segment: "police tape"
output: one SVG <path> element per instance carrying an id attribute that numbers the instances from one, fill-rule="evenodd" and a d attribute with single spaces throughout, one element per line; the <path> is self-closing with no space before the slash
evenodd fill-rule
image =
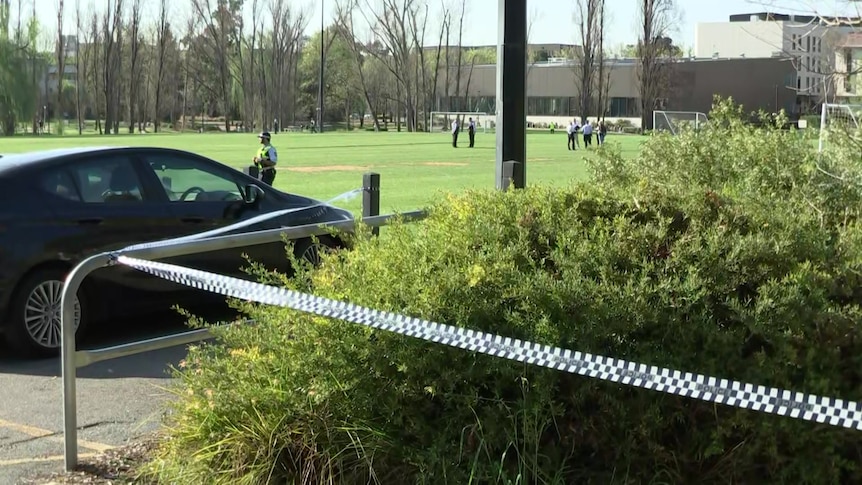
<path id="1" fill-rule="evenodd" d="M 119 250 L 119 252 L 124 252 L 143 249 L 147 249 L 204 239 L 221 235 L 227 234 L 233 231 L 244 229 L 255 224 L 274 219 L 290 214 L 309 210 L 322 207 L 331 207 L 333 203 L 340 201 L 353 199 L 361 193 L 363 189 L 354 189 L 338 195 L 330 199 L 310 205 L 300 207 L 269 212 L 229 225 L 206 231 L 185 236 L 151 242 L 132 245 Z"/>
<path id="2" fill-rule="evenodd" d="M 342 320 L 471 351 L 622 384 L 731 406 L 862 431 L 862 403 L 825 397 L 669 369 L 539 344 L 382 311 L 295 291 L 171 264 L 143 260 L 120 255 L 115 259 L 119 263 L 173 282 L 222 295 L 259 303 L 285 307 L 304 312 Z"/>

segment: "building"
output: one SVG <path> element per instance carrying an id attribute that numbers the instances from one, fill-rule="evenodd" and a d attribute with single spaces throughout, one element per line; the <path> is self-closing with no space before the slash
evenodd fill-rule
<path id="1" fill-rule="evenodd" d="M 834 95 L 834 83 L 832 79 L 835 68 L 835 53 L 844 37 L 862 25 L 862 18 L 834 18 L 762 12 L 758 13 L 731 15 L 728 22 L 700 23 L 696 25 L 694 53 L 696 57 L 742 58 L 751 57 L 779 57 L 786 56 L 792 59 L 797 72 L 796 79 L 797 102 L 796 111 L 805 112 L 813 110 L 821 103 L 831 99 Z"/>
<path id="2" fill-rule="evenodd" d="M 655 109 L 686 111 L 709 112 L 715 95 L 730 96 L 748 111 L 764 110 L 772 112 L 782 109 L 790 112 L 796 104 L 796 70 L 790 59 L 779 57 L 712 59 L 682 59 L 673 61 L 670 65 L 666 94 Z M 541 62 L 528 64 L 527 77 L 527 121 L 542 123 L 553 121 L 563 123 L 575 117 L 596 117 L 599 113 L 579 113 L 579 91 L 576 81 L 577 62 L 572 61 L 562 62 Z M 628 118 L 637 126 L 640 122 L 640 106 L 638 76 L 638 61 L 634 59 L 609 59 L 605 65 L 610 79 L 605 105 L 605 116 L 609 119 Z M 462 79 L 466 88 L 460 96 L 446 97 L 442 91 L 438 95 L 437 111 L 472 111 L 494 113 L 496 100 L 496 65 L 463 66 Z"/>
<path id="3" fill-rule="evenodd" d="M 844 37 L 835 52 L 835 74 L 834 78 L 835 102 L 850 104 L 858 104 L 862 96 L 862 33 L 851 33 Z"/>

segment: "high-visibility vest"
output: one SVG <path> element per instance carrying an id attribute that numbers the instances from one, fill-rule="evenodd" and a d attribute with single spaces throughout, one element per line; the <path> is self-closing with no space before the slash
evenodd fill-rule
<path id="1" fill-rule="evenodd" d="M 261 147 L 258 154 L 258 158 L 268 160 L 269 158 L 269 151 L 271 147 L 272 146 L 268 144 Z"/>

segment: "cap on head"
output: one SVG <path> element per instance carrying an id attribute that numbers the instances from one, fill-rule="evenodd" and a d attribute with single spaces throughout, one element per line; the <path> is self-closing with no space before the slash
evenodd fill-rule
<path id="1" fill-rule="evenodd" d="M 263 132 L 261 132 L 258 136 L 258 138 L 263 139 L 271 139 L 271 136 L 269 132 L 265 131 Z"/>

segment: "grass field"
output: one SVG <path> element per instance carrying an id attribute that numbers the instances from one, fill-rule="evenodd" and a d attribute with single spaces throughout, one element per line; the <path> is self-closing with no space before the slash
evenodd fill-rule
<path id="1" fill-rule="evenodd" d="M 493 188 L 495 172 L 495 134 L 476 134 L 476 148 L 468 149 L 466 133 L 459 140 L 459 148 L 451 148 L 451 139 L 447 134 L 405 133 L 333 132 L 324 134 L 288 133 L 274 135 L 273 142 L 279 153 L 279 171 L 275 185 L 279 189 L 325 200 L 361 186 L 362 174 L 368 171 L 381 173 L 381 212 L 413 210 L 428 203 L 441 192 L 452 192 L 472 188 Z M 258 146 L 255 134 L 202 134 L 82 135 L 0 138 L 0 154 L 80 146 L 152 146 L 178 148 L 201 154 L 237 168 L 248 166 Z M 593 155 L 587 150 L 567 151 L 565 132 L 554 133 L 529 133 L 527 143 L 527 184 L 565 184 L 586 176 L 583 159 Z M 635 156 L 644 137 L 612 134 L 606 142 L 620 145 L 625 156 Z M 359 209 L 359 199 L 337 204 L 351 210 Z"/>

